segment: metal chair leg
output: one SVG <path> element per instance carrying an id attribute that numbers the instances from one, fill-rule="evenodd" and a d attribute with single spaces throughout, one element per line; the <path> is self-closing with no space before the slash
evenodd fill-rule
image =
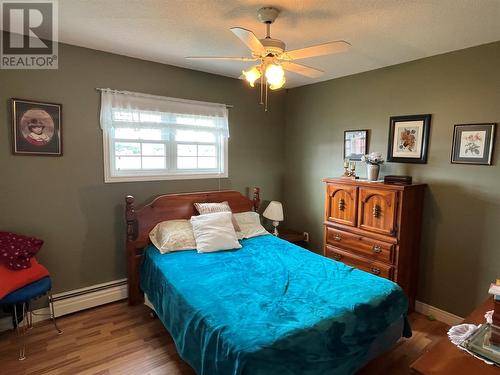
<path id="1" fill-rule="evenodd" d="M 49 292 L 47 295 L 48 297 L 49 306 L 50 310 L 50 317 L 53 323 L 55 328 L 57 331 L 59 335 L 63 333 L 63 331 L 57 326 L 54 308 L 52 293 Z"/>
<path id="2" fill-rule="evenodd" d="M 33 316 L 31 304 L 28 301 L 27 306 L 27 315 L 28 321 L 27 319 L 28 325 L 28 330 L 31 330 L 33 327 Z"/>
<path id="3" fill-rule="evenodd" d="M 39 315 L 32 311 L 29 302 L 22 302 L 22 328 L 18 318 L 18 314 L 16 306 L 14 306 L 14 320 L 15 322 L 17 335 L 21 343 L 21 346 L 19 352 L 19 360 L 21 361 L 26 359 L 26 339 L 27 331 L 33 328 L 33 315 Z M 51 320 L 58 334 L 62 334 L 63 332 L 58 326 L 56 320 L 52 294 L 48 291 L 47 295 L 49 306 L 49 315 Z"/>
<path id="4" fill-rule="evenodd" d="M 22 304 L 23 322 L 23 329 L 21 330 L 17 315 L 17 309 L 15 305 L 14 308 L 14 314 L 16 323 L 16 329 L 18 337 L 21 339 L 22 345 L 20 349 L 19 360 L 20 361 L 24 360 L 26 359 L 25 354 L 25 344 L 26 324 L 25 307 L 25 303 Z"/>

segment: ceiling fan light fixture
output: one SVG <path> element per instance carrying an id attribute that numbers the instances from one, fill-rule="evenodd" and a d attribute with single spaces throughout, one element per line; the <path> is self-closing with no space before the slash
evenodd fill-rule
<path id="1" fill-rule="evenodd" d="M 284 75 L 282 79 L 278 84 L 270 84 L 269 87 L 272 90 L 276 90 L 281 88 L 285 85 L 286 81 L 286 79 Z"/>
<path id="2" fill-rule="evenodd" d="M 258 66 L 253 66 L 252 68 L 246 71 L 242 71 L 242 73 L 245 79 L 249 84 L 251 87 L 255 87 L 255 82 L 260 78 L 262 74 Z"/>
<path id="3" fill-rule="evenodd" d="M 266 67 L 265 71 L 265 75 L 267 83 L 271 86 L 277 87 L 277 86 L 281 87 L 284 83 L 285 78 L 285 74 L 284 70 L 282 66 L 277 64 L 270 64 Z"/>
<path id="4" fill-rule="evenodd" d="M 286 82 L 284 69 L 303 76 L 316 79 L 325 72 L 314 68 L 293 62 L 297 60 L 333 54 L 345 51 L 351 47 L 350 43 L 343 40 L 338 40 L 287 51 L 284 41 L 271 37 L 271 26 L 275 21 L 280 12 L 276 7 L 264 7 L 258 10 L 258 19 L 266 26 L 266 34 L 264 38 L 260 39 L 250 30 L 240 27 L 230 27 L 231 32 L 251 51 L 251 57 L 187 57 L 191 59 L 226 60 L 233 61 L 253 61 L 258 63 L 247 71 L 243 70 L 240 79 L 245 79 L 253 89 L 258 79 L 260 83 L 260 104 L 265 105 L 266 112 L 268 107 L 268 89 L 277 90 L 283 87 Z"/>

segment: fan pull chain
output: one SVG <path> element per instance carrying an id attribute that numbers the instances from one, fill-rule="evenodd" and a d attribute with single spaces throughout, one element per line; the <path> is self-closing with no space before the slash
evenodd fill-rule
<path id="1" fill-rule="evenodd" d="M 260 88 L 261 89 L 260 92 L 260 105 L 261 105 L 265 104 L 263 102 L 263 94 L 264 86 L 263 88 L 264 82 L 264 74 L 262 74 L 260 79 L 261 83 Z"/>
<path id="2" fill-rule="evenodd" d="M 268 86 L 266 81 L 265 90 L 265 110 L 267 113 L 268 109 Z"/>

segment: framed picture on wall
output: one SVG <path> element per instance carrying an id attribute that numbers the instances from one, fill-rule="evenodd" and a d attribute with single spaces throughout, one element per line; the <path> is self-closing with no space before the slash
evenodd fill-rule
<path id="1" fill-rule="evenodd" d="M 431 114 L 424 114 L 422 115 L 394 116 L 390 118 L 390 124 L 387 162 L 413 163 L 427 163 L 428 146 L 430 129 Z"/>
<path id="2" fill-rule="evenodd" d="M 37 155 L 58 156 L 62 156 L 62 105 L 58 104 L 11 98 L 13 149 L 13 153 L 17 155 Z"/>
<path id="3" fill-rule="evenodd" d="M 454 126 L 453 140 L 451 160 L 451 163 L 485 165 L 491 165 L 495 138 L 496 123 L 484 123 L 480 124 L 459 124 Z"/>
<path id="4" fill-rule="evenodd" d="M 344 133 L 344 153 L 343 158 L 355 161 L 361 161 L 361 157 L 367 154 L 368 148 L 367 149 L 368 139 L 368 130 L 345 130 Z"/>

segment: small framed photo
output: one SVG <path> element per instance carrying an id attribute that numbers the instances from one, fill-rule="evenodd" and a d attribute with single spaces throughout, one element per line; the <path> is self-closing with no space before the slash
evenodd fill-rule
<path id="1" fill-rule="evenodd" d="M 422 115 L 396 116 L 390 117 L 390 126 L 388 146 L 388 154 L 387 161 L 391 162 L 410 163 L 427 163 L 428 146 L 430 130 L 431 114 L 424 114 Z"/>
<path id="2" fill-rule="evenodd" d="M 485 165 L 491 165 L 494 145 L 495 132 L 496 128 L 496 123 L 485 123 L 481 124 L 459 124 L 454 126 L 453 142 L 451 159 L 451 163 Z"/>
<path id="3" fill-rule="evenodd" d="M 11 98 L 12 115 L 13 153 L 17 155 L 37 155 L 58 156 L 62 156 L 62 104 L 57 104 L 33 101 Z"/>
<path id="4" fill-rule="evenodd" d="M 361 161 L 361 157 L 367 154 L 368 134 L 368 130 L 345 130 L 344 133 L 344 153 L 343 158 L 355 161 Z"/>

